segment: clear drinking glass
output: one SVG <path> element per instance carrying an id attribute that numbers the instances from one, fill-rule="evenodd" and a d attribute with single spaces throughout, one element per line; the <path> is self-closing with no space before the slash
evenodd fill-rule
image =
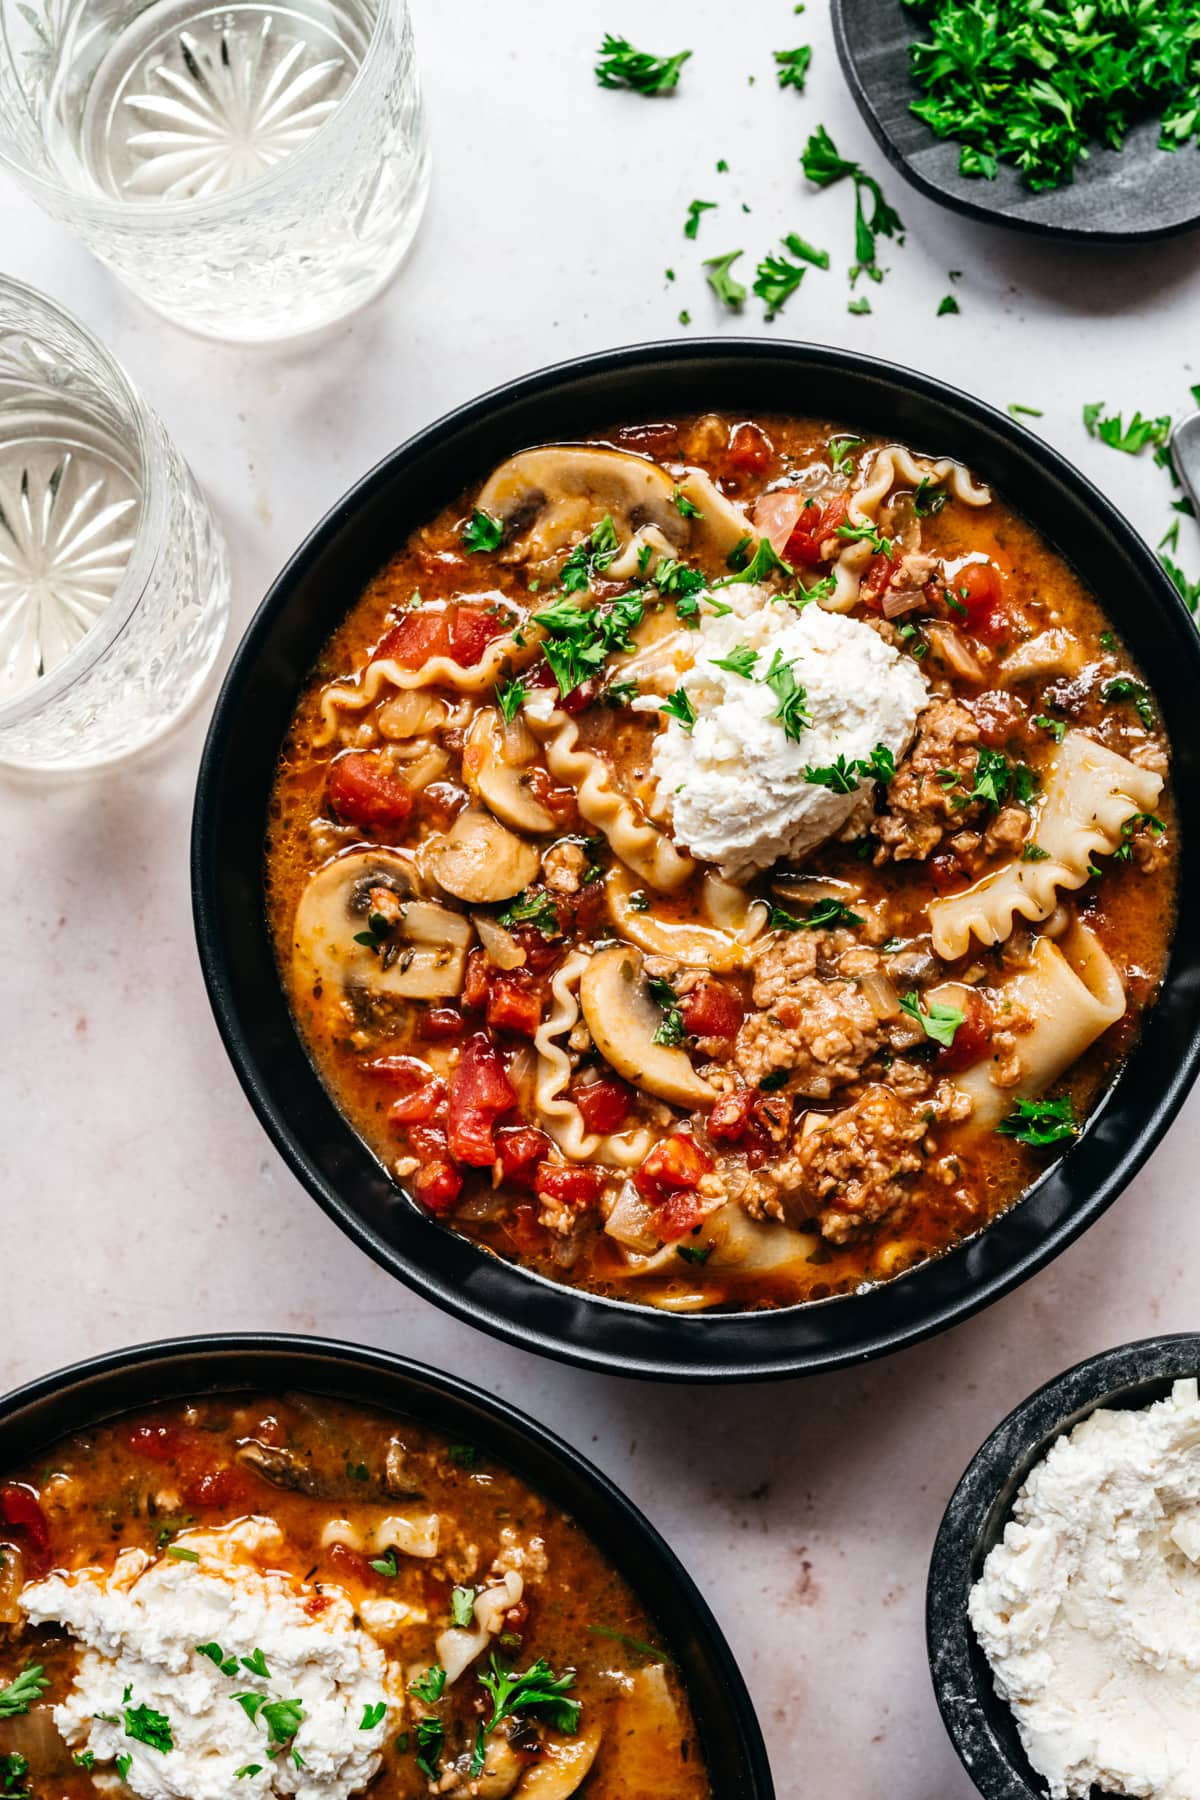
<path id="1" fill-rule="evenodd" d="M 407 0 L 148 0 L 0 0 L 0 158 L 50 214 L 71 228 L 142 299 L 175 322 L 202 334 L 246 342 L 272 341 L 316 330 L 361 306 L 386 284 L 411 244 L 428 195 L 429 163 Z"/>
<path id="2" fill-rule="evenodd" d="M 111 761 L 144 747 L 173 724 L 198 694 L 219 650 L 229 613 L 229 572 L 224 544 L 194 479 L 161 425 L 115 362 L 72 317 L 29 288 L 0 278 L 0 763 L 44 770 L 76 770 Z"/>

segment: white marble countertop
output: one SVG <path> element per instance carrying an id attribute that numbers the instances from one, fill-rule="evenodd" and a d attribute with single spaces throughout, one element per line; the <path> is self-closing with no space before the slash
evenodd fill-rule
<path id="1" fill-rule="evenodd" d="M 927 1555 L 946 1496 L 979 1441 L 1013 1402 L 1080 1357 L 1138 1335 L 1194 1327 L 1200 1212 L 1192 1219 L 1200 1097 L 1111 1212 L 1045 1273 L 950 1335 L 877 1365 L 803 1383 L 717 1392 L 627 1383 L 558 1367 L 488 1340 L 407 1293 L 338 1233 L 279 1162 L 245 1102 L 212 1026 L 193 947 L 186 858 L 191 793 L 203 715 L 142 764 L 91 782 L 46 788 L 0 783 L 5 1028 L 0 1036 L 4 1305 L 0 1388 L 109 1347 L 183 1331 L 266 1327 L 368 1340 L 472 1378 L 546 1421 L 615 1476 L 672 1540 L 712 1601 L 755 1694 L 782 1800 L 837 1793 L 845 1800 L 967 1800 L 974 1791 L 945 1738 L 930 1691 L 921 1624 Z M 1094 399 L 1152 414 L 1186 410 L 1200 294 L 1195 243 L 1082 251 L 1031 242 L 939 212 L 886 172 L 842 85 L 821 0 L 736 9 L 712 0 L 659 0 L 644 26 L 628 0 L 415 2 L 437 163 L 432 205 L 411 260 L 386 295 L 315 350 L 242 353 L 190 339 L 145 313 L 13 187 L 0 183 L 0 264 L 75 310 L 128 365 L 211 493 L 234 553 L 236 636 L 286 555 L 355 477 L 414 429 L 495 382 L 578 352 L 677 334 L 681 306 L 695 331 L 772 332 L 870 350 L 962 384 L 988 400 L 1043 408 L 1035 426 L 1118 500 L 1153 542 L 1169 522 L 1165 476 L 1085 438 L 1079 408 Z M 909 230 L 866 319 L 846 315 L 851 192 L 808 190 L 796 159 L 816 122 L 879 173 Z M 745 245 L 744 270 L 788 228 L 835 251 L 835 273 L 812 272 L 775 325 L 721 316 L 701 277 L 700 256 Z M 589 74 L 604 29 L 622 30 L 656 50 L 694 47 L 679 94 L 664 103 L 599 90 Z M 807 95 L 776 90 L 769 52 L 803 41 L 816 46 Z M 680 233 L 691 197 L 722 201 L 692 245 Z M 934 317 L 954 267 L 960 317 Z M 1182 558 L 1200 573 L 1200 535 L 1185 521 Z"/>

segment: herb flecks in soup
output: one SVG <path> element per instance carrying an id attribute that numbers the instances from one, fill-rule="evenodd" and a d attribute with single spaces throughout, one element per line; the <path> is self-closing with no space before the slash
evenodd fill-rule
<path id="1" fill-rule="evenodd" d="M 1036 532 L 960 465 L 813 423 L 709 417 L 521 452 L 412 538 L 336 632 L 297 711 L 278 775 L 266 857 L 273 929 L 293 1008 L 317 1066 L 356 1128 L 418 1204 L 499 1255 L 578 1286 L 679 1310 L 776 1306 L 855 1290 L 947 1249 L 1006 1209 L 1073 1135 L 1129 1045 L 1160 981 L 1173 917 L 1175 835 L 1155 699 L 1095 602 Z"/>
<path id="2" fill-rule="evenodd" d="M 574 1523 L 468 1444 L 445 1444 L 429 1431 L 334 1401 L 292 1396 L 286 1400 L 216 1399 L 164 1410 L 68 1440 L 0 1486 L 0 1794 L 43 1793 L 79 1800 L 120 1783 L 143 1800 L 227 1800 L 234 1794 L 344 1800 L 367 1789 L 382 1800 L 416 1797 L 619 1800 L 631 1792 L 705 1800 L 709 1792 L 684 1697 L 654 1623 Z"/>

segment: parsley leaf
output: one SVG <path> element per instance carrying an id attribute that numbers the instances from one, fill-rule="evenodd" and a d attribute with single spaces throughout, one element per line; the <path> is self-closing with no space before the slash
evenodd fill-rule
<path id="1" fill-rule="evenodd" d="M 433 1717 L 425 1717 L 417 1721 L 416 1736 L 418 1747 L 417 1765 L 433 1782 L 439 1778 L 438 1762 L 444 1745 L 445 1730 L 441 1720 Z"/>
<path id="2" fill-rule="evenodd" d="M 447 1677 L 446 1670 L 438 1664 L 428 1668 L 409 1685 L 409 1692 L 425 1705 L 432 1705 L 441 1699 L 445 1689 Z"/>
<path id="3" fill-rule="evenodd" d="M 788 931 L 842 927 L 850 928 L 862 925 L 865 920 L 853 912 L 843 903 L 831 897 L 815 903 L 807 918 L 801 918 L 782 907 L 770 905 L 768 909 L 767 929 Z"/>
<path id="4" fill-rule="evenodd" d="M 830 255 L 828 251 L 817 248 L 795 233 L 786 233 L 783 239 L 784 246 L 795 256 L 823 270 L 828 270 L 830 266 Z"/>
<path id="5" fill-rule="evenodd" d="M 936 316 L 959 314 L 961 310 L 956 298 L 952 295 L 948 294 L 941 299 L 936 310 Z"/>
<path id="6" fill-rule="evenodd" d="M 30 1664 L 20 1671 L 12 1683 L 0 1690 L 0 1720 L 26 1713 L 50 1685 L 42 1665 Z"/>
<path id="7" fill-rule="evenodd" d="M 857 791 L 859 780 L 858 773 L 860 765 L 857 760 L 847 761 L 844 755 L 839 755 L 830 766 L 806 766 L 805 779 L 808 784 L 824 786 L 835 793 L 850 794 Z"/>
<path id="8" fill-rule="evenodd" d="M 477 507 L 460 534 L 461 543 L 468 553 L 492 552 L 499 548 L 504 538 L 504 524 Z"/>
<path id="9" fill-rule="evenodd" d="M 758 659 L 758 652 L 748 645 L 744 644 L 735 647 L 726 658 L 710 658 L 711 665 L 748 679 L 752 678 Z"/>
<path id="10" fill-rule="evenodd" d="M 1056 743 L 1061 743 L 1066 735 L 1067 725 L 1066 721 L 1057 720 L 1043 714 L 1033 716 L 1031 721 L 1033 725 L 1045 731 L 1051 735 Z"/>
<path id="11" fill-rule="evenodd" d="M 660 711 L 677 720 L 685 732 L 691 733 L 696 721 L 696 713 L 686 692 L 681 686 L 662 701 Z"/>
<path id="12" fill-rule="evenodd" d="M 959 1009 L 931 1001 L 927 1007 L 922 1009 L 917 991 L 911 991 L 900 998 L 900 1009 L 920 1024 L 926 1037 L 945 1047 L 950 1047 L 953 1043 L 957 1030 L 965 1022 L 965 1014 Z"/>
<path id="13" fill-rule="evenodd" d="M 498 923 L 508 929 L 519 924 L 528 924 L 546 939 L 552 939 L 562 935 L 561 922 L 556 903 L 551 895 L 545 891 L 538 893 L 526 890 L 510 902 L 497 916 Z"/>
<path id="14" fill-rule="evenodd" d="M 387 1713 L 387 1703 L 382 1701 L 376 1703 L 364 1705 L 364 1710 L 359 1729 L 363 1731 L 373 1730 L 383 1721 Z"/>
<path id="15" fill-rule="evenodd" d="M 650 998 L 662 1011 L 664 1017 L 653 1035 L 653 1041 L 658 1044 L 673 1047 L 681 1043 L 685 1035 L 683 1019 L 678 994 L 671 984 L 661 977 L 649 977 L 646 988 Z"/>
<path id="16" fill-rule="evenodd" d="M 1132 703 L 1139 719 L 1145 729 L 1152 730 L 1156 724 L 1149 692 L 1143 684 L 1129 677 L 1116 677 L 1106 682 L 1101 689 L 1101 697 L 1104 702 L 1110 704 L 1116 701 L 1128 700 Z"/>
<path id="17" fill-rule="evenodd" d="M 451 1615 L 454 1626 L 461 1628 L 469 1627 L 473 1619 L 476 1591 L 474 1587 L 454 1586 L 451 1595 Z"/>
<path id="18" fill-rule="evenodd" d="M 789 577 L 794 576 L 795 570 L 779 556 L 768 539 L 764 537 L 758 540 L 753 555 L 737 573 L 720 579 L 715 585 L 721 587 L 742 583 L 751 584 L 764 582 L 772 573 L 780 572 Z M 733 557 L 733 551 L 727 561 Z"/>
<path id="19" fill-rule="evenodd" d="M 846 542 L 866 542 L 875 554 L 885 556 L 892 560 L 893 541 L 880 533 L 876 524 L 872 520 L 859 524 L 843 523 L 837 526 L 835 535 Z"/>
<path id="20" fill-rule="evenodd" d="M 985 748 L 979 749 L 974 775 L 974 784 L 964 804 L 975 801 L 979 801 L 998 809 L 1007 797 L 1010 783 L 1010 773 L 1007 760 L 1003 753 Z"/>
<path id="21" fill-rule="evenodd" d="M 1132 815 L 1122 823 L 1122 842 L 1114 852 L 1114 860 L 1132 862 L 1132 838 L 1144 829 L 1152 837 L 1160 836 L 1166 828 L 1163 822 L 1154 815 L 1142 812 Z"/>
<path id="22" fill-rule="evenodd" d="M 518 679 L 502 680 L 496 683 L 494 693 L 497 706 L 505 723 L 512 723 L 523 704 L 526 692 L 523 682 Z"/>
<path id="23" fill-rule="evenodd" d="M 746 298 L 747 289 L 732 275 L 732 266 L 744 252 L 740 249 L 703 261 L 703 267 L 709 272 L 706 278 L 715 295 L 728 308 L 738 310 Z"/>
<path id="24" fill-rule="evenodd" d="M 594 73 L 600 86 L 608 89 L 627 88 L 646 96 L 653 96 L 671 92 L 677 86 L 682 68 L 693 52 L 686 50 L 664 58 L 637 50 L 625 39 L 606 32 Z"/>
<path id="25" fill-rule="evenodd" d="M 619 545 L 616 531 L 611 515 L 606 514 L 588 536 L 575 545 L 564 562 L 560 575 L 560 584 L 564 593 L 570 594 L 585 592 L 596 575 L 602 573 L 615 558 Z"/>
<path id="26" fill-rule="evenodd" d="M 673 494 L 673 502 L 682 517 L 703 519 L 703 512 L 677 487 Z"/>
<path id="27" fill-rule="evenodd" d="M 6 1754 L 0 1754 L 0 1794 L 13 1800 L 32 1800 L 32 1789 L 24 1785 L 24 1779 L 28 1773 L 29 1767 L 27 1759 L 18 1751 Z"/>
<path id="28" fill-rule="evenodd" d="M 566 1697 L 575 1680 L 574 1672 L 569 1670 L 561 1676 L 556 1676 L 542 1657 L 523 1673 L 504 1668 L 493 1651 L 490 1660 L 490 1672 L 479 1675 L 479 1682 L 493 1698 L 493 1712 L 484 1729 L 485 1735 L 494 1731 L 503 1720 L 523 1712 L 532 1712 L 542 1718 L 555 1730 L 565 1735 L 578 1733 L 582 1703 Z"/>
<path id="29" fill-rule="evenodd" d="M 795 680 L 793 663 L 784 659 L 781 650 L 777 648 L 769 668 L 761 679 L 771 690 L 779 703 L 778 711 L 772 716 L 782 725 L 785 738 L 793 742 L 799 742 L 802 730 L 812 724 L 812 716 L 806 709 L 806 689 Z"/>
<path id="30" fill-rule="evenodd" d="M 124 1723 L 126 1736 L 163 1754 L 174 1749 L 173 1737 L 169 1719 L 162 1713 L 146 1705 L 124 1705 Z M 127 1687 L 125 1691 L 127 1698 L 130 1691 Z"/>
<path id="31" fill-rule="evenodd" d="M 900 217 L 887 202 L 877 180 L 865 172 L 857 162 L 841 157 L 825 127 L 821 124 L 810 137 L 801 158 L 804 173 L 809 180 L 822 187 L 831 185 L 844 178 L 853 179 L 855 195 L 855 274 L 860 270 L 880 277 L 876 258 L 877 241 L 880 236 L 895 237 L 905 229 Z M 869 312 L 869 303 L 850 309 Z"/>
<path id="32" fill-rule="evenodd" d="M 791 87 L 803 92 L 807 72 L 811 62 L 813 52 L 810 46 L 801 46 L 792 50 L 774 51 L 773 56 L 775 62 L 778 84 L 781 89 Z"/>
<path id="33" fill-rule="evenodd" d="M 712 1252 L 713 1245 L 689 1245 L 677 1244 L 676 1249 L 677 1255 L 690 1264 L 703 1266 Z M 591 1631 L 597 1628 L 588 1627 Z"/>
<path id="34" fill-rule="evenodd" d="M 826 449 L 831 469 L 837 473 L 846 473 L 854 468 L 854 453 L 863 446 L 865 439 L 849 434 L 835 436 L 828 441 Z"/>
<path id="35" fill-rule="evenodd" d="M 945 506 L 947 499 L 946 491 L 935 481 L 925 476 L 919 482 L 913 496 L 913 508 L 915 515 L 919 518 L 935 515 Z"/>
<path id="36" fill-rule="evenodd" d="M 1090 436 L 1097 437 L 1109 447 L 1136 456 L 1148 445 L 1161 446 L 1167 442 L 1171 428 L 1170 416 L 1147 419 L 1136 409 L 1127 428 L 1120 414 L 1103 417 L 1103 403 L 1092 403 L 1083 409 L 1085 426 Z"/>
<path id="37" fill-rule="evenodd" d="M 691 240 L 697 239 L 700 220 L 703 211 L 717 209 L 718 203 L 710 202 L 699 199 L 693 199 L 688 205 L 686 222 L 683 228 L 683 235 Z"/>
<path id="38" fill-rule="evenodd" d="M 1079 1128 L 1070 1094 L 1055 1100 L 1017 1098 L 1014 1109 L 996 1127 L 997 1132 L 1034 1147 L 1045 1147 L 1077 1136 Z"/>
<path id="39" fill-rule="evenodd" d="M 799 286 L 806 272 L 804 266 L 790 262 L 785 257 L 768 253 L 758 265 L 753 285 L 753 292 L 764 301 L 767 309 L 765 316 L 768 321 L 774 319 L 786 302 Z"/>

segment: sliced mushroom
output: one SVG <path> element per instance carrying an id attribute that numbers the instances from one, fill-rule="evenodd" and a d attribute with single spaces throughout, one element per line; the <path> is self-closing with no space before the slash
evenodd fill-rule
<path id="1" fill-rule="evenodd" d="M 722 972 L 744 967 L 749 959 L 747 950 L 731 932 L 691 921 L 678 921 L 659 918 L 651 910 L 640 910 L 633 902 L 641 890 L 625 866 L 615 865 L 604 880 L 610 913 L 617 931 L 628 942 L 649 953 L 671 957 L 678 961 Z"/>
<path id="2" fill-rule="evenodd" d="M 297 908 L 294 935 L 294 966 L 298 990 L 319 999 L 355 998 L 364 994 L 399 999 L 435 999 L 459 994 L 464 976 L 466 951 L 474 934 L 468 920 L 445 907 L 420 897 L 421 885 L 414 861 L 401 852 L 358 849 L 331 860 L 310 879 Z"/>
<path id="3" fill-rule="evenodd" d="M 574 1737 L 548 1737 L 543 1744 L 541 1760 L 527 1770 L 515 1791 L 516 1800 L 566 1800 L 577 1792 L 592 1766 L 601 1742 L 602 1730 L 598 1722 L 593 1722 Z"/>
<path id="4" fill-rule="evenodd" d="M 763 1274 L 780 1275 L 790 1269 L 799 1277 L 821 1243 L 819 1237 L 778 1223 L 752 1220 L 737 1202 L 730 1201 L 705 1220 L 704 1241 L 711 1248 L 705 1269 L 736 1272 L 740 1275 Z"/>
<path id="5" fill-rule="evenodd" d="M 496 902 L 514 897 L 535 879 L 540 863 L 539 850 L 510 831 L 489 813 L 472 806 L 458 815 L 448 834 L 428 841 L 423 854 L 433 878 L 444 891 L 472 904 Z"/>
<path id="6" fill-rule="evenodd" d="M 468 733 L 463 754 L 463 774 L 468 786 L 503 823 L 517 830 L 536 834 L 550 832 L 555 826 L 555 817 L 533 797 L 527 769 L 514 763 L 506 754 L 506 734 L 501 733 L 499 716 L 495 708 L 485 707 L 477 713 Z M 529 753 L 526 762 L 531 762 L 537 748 L 536 740 L 525 730 Z M 516 737 L 518 750 L 526 747 L 522 738 Z"/>
<path id="7" fill-rule="evenodd" d="M 668 542 L 680 549 L 688 542 L 689 526 L 674 503 L 675 483 L 658 465 L 638 456 L 600 446 L 550 445 L 517 453 L 492 474 L 479 496 L 477 507 L 505 524 L 510 557 L 544 559 L 579 539 L 609 514 L 623 543 L 647 525 L 656 525 Z"/>
<path id="8" fill-rule="evenodd" d="M 581 976 L 579 994 L 581 1010 L 597 1049 L 617 1072 L 640 1089 L 679 1106 L 691 1108 L 712 1102 L 714 1090 L 697 1074 L 683 1049 L 654 1042 L 665 1016 L 649 994 L 641 952 L 625 944 L 613 944 L 595 953 Z"/>
<path id="9" fill-rule="evenodd" d="M 237 1459 L 249 1465 L 268 1482 L 277 1488 L 314 1495 L 321 1493 L 323 1486 L 320 1476 L 308 1463 L 286 1448 L 266 1444 L 255 1438 L 239 1441 L 235 1452 Z"/>

